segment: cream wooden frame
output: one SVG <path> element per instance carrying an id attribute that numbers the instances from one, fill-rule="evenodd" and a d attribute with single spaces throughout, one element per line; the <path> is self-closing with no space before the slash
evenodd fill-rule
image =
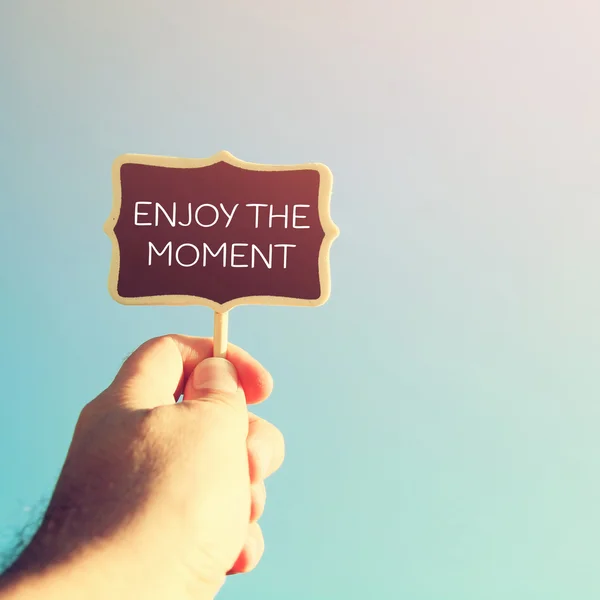
<path id="1" fill-rule="evenodd" d="M 330 202 L 333 180 L 332 174 L 328 167 L 319 163 L 311 163 L 295 165 L 270 165 L 247 162 L 237 158 L 227 151 L 222 151 L 206 159 L 192 159 L 133 154 L 125 154 L 118 157 L 112 165 L 113 202 L 111 213 L 104 226 L 104 231 L 112 241 L 112 258 L 110 268 L 108 287 L 111 295 L 117 302 L 127 305 L 202 305 L 210 307 L 216 312 L 223 313 L 236 306 L 254 304 L 300 306 L 320 306 L 329 299 L 331 288 L 330 265 L 329 257 L 331 245 L 339 235 L 339 230 L 332 220 L 330 214 Z M 320 222 L 325 234 L 320 250 L 318 263 L 321 294 L 318 299 L 310 300 L 272 296 L 251 296 L 235 299 L 222 304 L 201 297 L 186 295 L 173 295 L 124 298 L 118 294 L 117 287 L 120 264 L 120 249 L 114 229 L 119 217 L 122 198 L 120 171 L 122 166 L 129 163 L 176 168 L 193 168 L 209 166 L 218 162 L 224 162 L 246 170 L 267 171 L 316 170 L 320 175 L 318 206 Z"/>

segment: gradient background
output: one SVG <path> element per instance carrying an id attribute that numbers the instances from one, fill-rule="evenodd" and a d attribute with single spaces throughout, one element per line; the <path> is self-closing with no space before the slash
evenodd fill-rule
<path id="1" fill-rule="evenodd" d="M 271 481 L 263 524 L 268 550 L 255 573 L 229 581 L 220 599 L 586 600 L 600 598 L 600 318 L 600 205 L 600 35 L 600 6 L 596 1 L 480 0 L 247 2 L 8 0 L 0 2 L 0 194 L 1 294 L 0 521 L 5 549 L 51 491 L 81 405 L 105 387 L 127 353 L 151 336 L 172 332 L 211 336 L 212 312 L 202 308 L 122 307 L 110 299 L 106 287 L 111 247 L 101 228 L 111 208 L 110 166 L 124 151 L 203 158 L 225 148 L 244 160 L 272 163 L 325 162 L 335 174 L 331 214 L 343 233 L 332 248 L 333 294 L 323 308 L 240 307 L 230 315 L 231 341 L 249 350 L 271 370 L 275 381 L 274 397 L 256 412 L 278 425 L 287 437 L 287 463 Z"/>

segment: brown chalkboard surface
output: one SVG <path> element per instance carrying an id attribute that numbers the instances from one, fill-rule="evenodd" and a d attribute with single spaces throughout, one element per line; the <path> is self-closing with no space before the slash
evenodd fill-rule
<path id="1" fill-rule="evenodd" d="M 115 299 L 124 304 L 202 304 L 222 313 L 240 304 L 283 304 L 303 306 L 319 306 L 328 299 L 330 291 L 329 249 L 340 232 L 331 219 L 329 209 L 333 175 L 325 165 L 315 163 L 289 166 L 267 165 L 244 162 L 223 151 L 208 159 L 186 159 L 140 155 L 122 155 L 113 164 L 113 209 L 104 229 L 114 243 L 108 288 Z"/>

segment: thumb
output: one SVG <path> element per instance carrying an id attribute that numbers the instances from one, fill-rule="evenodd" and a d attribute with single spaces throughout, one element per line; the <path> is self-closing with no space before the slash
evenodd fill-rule
<path id="1" fill-rule="evenodd" d="M 233 364 L 227 360 L 222 358 L 211 357 L 204 360 L 196 366 L 188 380 L 184 391 L 183 402 L 200 402 L 225 405 L 235 410 L 247 418 L 246 400 L 243 389 L 240 384 L 237 372 Z"/>
<path id="2" fill-rule="evenodd" d="M 199 416 L 203 435 L 218 435 L 222 441 L 226 440 L 245 443 L 249 427 L 249 420 L 244 391 L 240 384 L 237 372 L 233 364 L 227 360 L 222 358 L 211 357 L 204 360 L 195 367 L 186 384 L 183 397 L 183 404 L 188 406 Z"/>
<path id="3" fill-rule="evenodd" d="M 202 482 L 200 495 L 196 500 L 206 518 L 202 528 L 202 534 L 207 541 L 204 547 L 212 552 L 210 558 L 218 567 L 219 577 L 230 569 L 239 555 L 247 535 L 251 511 L 250 475 L 247 442 L 249 419 L 244 392 L 233 364 L 222 358 L 210 357 L 197 364 L 187 381 L 184 391 L 183 401 L 178 407 L 186 417 L 179 430 L 179 434 L 188 436 L 195 441 L 190 454 L 194 466 L 192 475 Z"/>

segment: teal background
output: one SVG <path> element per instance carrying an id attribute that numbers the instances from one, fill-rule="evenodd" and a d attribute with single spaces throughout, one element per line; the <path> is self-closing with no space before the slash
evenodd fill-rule
<path id="1" fill-rule="evenodd" d="M 211 336 L 212 312 L 202 308 L 123 307 L 110 299 L 106 287 L 111 245 L 101 229 L 111 207 L 110 163 L 124 151 L 204 158 L 224 148 L 247 161 L 274 163 L 324 162 L 334 173 L 333 217 L 342 232 L 332 249 L 333 288 L 330 302 L 322 308 L 239 307 L 230 314 L 230 337 L 268 366 L 276 382 L 273 397 L 256 412 L 278 425 L 287 437 L 287 463 L 272 479 L 263 523 L 268 549 L 256 572 L 227 582 L 220 599 L 588 600 L 600 597 L 599 285 L 600 5 L 594 1 L 467 0 L 257 2 L 21 0 L 0 2 L 0 216 L 1 286 L 0 523 L 5 550 L 52 490 L 80 407 L 107 385 L 124 357 L 146 338 L 172 332 Z"/>

